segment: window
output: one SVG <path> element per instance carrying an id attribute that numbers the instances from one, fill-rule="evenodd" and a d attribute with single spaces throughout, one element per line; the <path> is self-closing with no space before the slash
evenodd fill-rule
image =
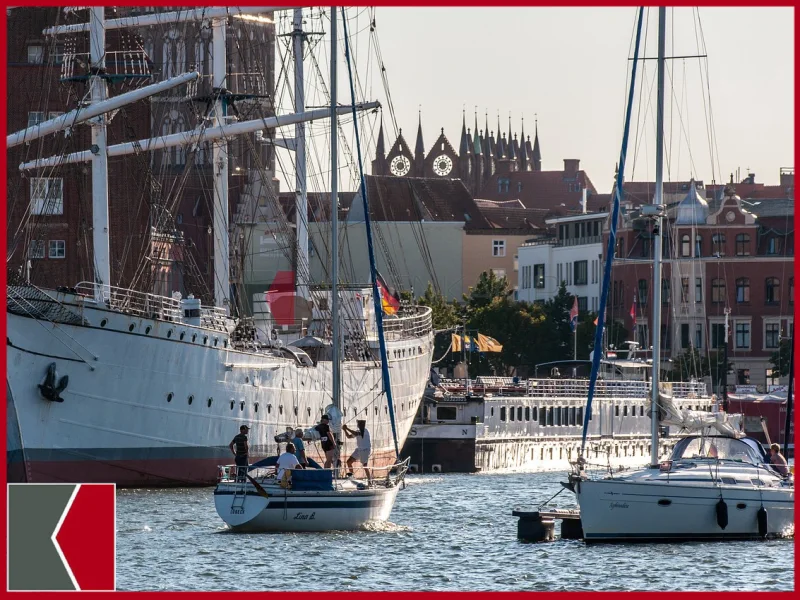
<path id="1" fill-rule="evenodd" d="M 506 253 L 505 240 L 493 240 L 492 245 L 492 255 L 495 257 L 505 257 Z"/>
<path id="2" fill-rule="evenodd" d="M 695 348 L 700 349 L 703 347 L 702 341 L 703 339 L 703 325 L 698 323 L 695 327 Z"/>
<path id="3" fill-rule="evenodd" d="M 30 193 L 31 213 L 38 215 L 59 215 L 63 214 L 63 178 L 31 178 L 30 183 Z"/>
<path id="4" fill-rule="evenodd" d="M 618 244 L 618 252 L 617 256 L 623 258 L 625 257 L 625 240 L 624 238 L 620 238 Z"/>
<path id="5" fill-rule="evenodd" d="M 690 234 L 683 234 L 681 238 L 681 257 L 691 257 L 691 251 Z"/>
<path id="6" fill-rule="evenodd" d="M 438 406 L 436 416 L 438 420 L 455 420 L 457 417 L 457 407 L 442 406 Z"/>
<path id="7" fill-rule="evenodd" d="M 718 348 L 725 345 L 725 328 L 724 324 L 718 323 L 712 323 L 711 326 L 711 344 L 713 348 Z"/>
<path id="8" fill-rule="evenodd" d="M 504 269 L 491 269 L 491 272 L 494 274 L 497 279 L 501 279 L 506 277 L 506 270 Z"/>
<path id="9" fill-rule="evenodd" d="M 737 383 L 740 385 L 746 385 L 750 384 L 750 369 L 737 369 Z"/>
<path id="10" fill-rule="evenodd" d="M 722 279 L 712 279 L 712 303 L 725 303 L 726 297 L 725 281 Z"/>
<path id="11" fill-rule="evenodd" d="M 765 348 L 773 349 L 778 348 L 780 339 L 780 323 L 775 322 L 771 322 L 765 324 Z"/>
<path id="12" fill-rule="evenodd" d="M 726 242 L 726 238 L 724 234 L 716 234 L 712 236 L 712 253 L 715 255 L 724 256 L 726 255 L 725 246 Z"/>
<path id="13" fill-rule="evenodd" d="M 767 278 L 765 282 L 766 289 L 765 302 L 767 304 L 776 304 L 780 302 L 780 283 L 778 279 L 773 277 L 774 278 Z"/>
<path id="14" fill-rule="evenodd" d="M 697 235 L 695 239 L 695 257 L 701 257 L 702 255 L 702 237 L 701 235 Z"/>
<path id="15" fill-rule="evenodd" d="M 577 407 L 576 416 L 576 421 L 579 425 L 583 423 L 583 407 Z"/>
<path id="16" fill-rule="evenodd" d="M 534 280 L 534 287 L 540 289 L 545 288 L 545 264 L 537 264 L 533 266 Z"/>
<path id="17" fill-rule="evenodd" d="M 648 281 L 645 279 L 640 279 L 638 282 L 638 296 L 639 306 L 643 308 L 647 306 L 648 294 Z"/>
<path id="18" fill-rule="evenodd" d="M 695 284 L 695 303 L 702 303 L 703 301 L 702 278 L 698 277 L 697 276 Z"/>
<path id="19" fill-rule="evenodd" d="M 31 127 L 36 126 L 42 123 L 45 119 L 45 113 L 41 111 L 32 111 L 28 112 L 28 116 L 27 127 Z"/>
<path id="20" fill-rule="evenodd" d="M 668 324 L 661 324 L 661 340 L 660 344 L 663 349 L 667 350 L 671 350 L 671 341 L 670 328 Z"/>
<path id="21" fill-rule="evenodd" d="M 547 408 L 543 407 L 538 410 L 538 419 L 539 425 L 543 426 L 547 424 Z"/>
<path id="22" fill-rule="evenodd" d="M 750 349 L 750 322 L 736 322 L 735 327 L 735 345 L 737 349 Z"/>
<path id="23" fill-rule="evenodd" d="M 688 302 L 689 284 L 689 280 L 688 276 L 681 279 L 681 302 Z"/>
<path id="24" fill-rule="evenodd" d="M 670 304 L 671 287 L 669 279 L 662 279 L 661 284 L 661 300 L 662 304 Z"/>
<path id="25" fill-rule="evenodd" d="M 642 238 L 640 246 L 640 257 L 646 258 L 651 256 L 651 250 L 652 240 L 646 238 Z"/>
<path id="26" fill-rule="evenodd" d="M 531 419 L 531 411 L 530 406 L 526 406 L 525 409 L 525 419 L 526 421 L 530 421 Z"/>
<path id="27" fill-rule="evenodd" d="M 515 411 L 514 407 L 510 407 L 509 412 L 509 416 L 511 422 L 515 421 Z"/>
<path id="28" fill-rule="evenodd" d="M 583 297 L 579 296 L 578 299 L 578 305 L 579 311 L 584 312 L 588 311 L 588 297 Z"/>
<path id="29" fill-rule="evenodd" d="M 685 349 L 690 348 L 690 333 L 689 324 L 684 323 L 680 325 L 681 337 L 681 347 Z"/>
<path id="30" fill-rule="evenodd" d="M 771 255 L 780 254 L 782 250 L 783 242 L 782 238 L 773 237 L 768 240 L 768 244 L 767 253 Z"/>
<path id="31" fill-rule="evenodd" d="M 27 62 L 30 64 L 43 64 L 43 56 L 44 54 L 42 45 L 28 45 L 27 48 Z"/>
<path id="32" fill-rule="evenodd" d="M 518 421 L 522 421 L 523 419 L 523 409 L 522 407 L 518 407 L 517 410 L 517 419 Z"/>
<path id="33" fill-rule="evenodd" d="M 504 422 L 506 421 L 506 412 L 507 410 L 505 406 L 502 406 L 500 410 L 500 420 Z"/>
<path id="34" fill-rule="evenodd" d="M 737 303 L 749 303 L 750 299 L 750 282 L 748 278 L 740 278 L 736 280 L 736 299 Z"/>
<path id="35" fill-rule="evenodd" d="M 736 256 L 750 256 L 750 236 L 747 234 L 737 234 L 736 239 Z"/>
<path id="36" fill-rule="evenodd" d="M 535 422 L 538 422 L 539 418 L 538 413 L 538 407 L 534 406 L 532 412 L 532 416 L 531 420 Z"/>
<path id="37" fill-rule="evenodd" d="M 65 258 L 65 240 L 49 240 L 49 251 L 48 256 L 52 259 L 58 259 Z"/>
<path id="38" fill-rule="evenodd" d="M 588 281 L 588 261 L 584 260 L 580 261 L 575 261 L 574 266 L 574 285 L 586 285 Z"/>
<path id="39" fill-rule="evenodd" d="M 29 246 L 28 259 L 43 259 L 45 256 L 45 245 L 43 240 L 32 240 Z"/>

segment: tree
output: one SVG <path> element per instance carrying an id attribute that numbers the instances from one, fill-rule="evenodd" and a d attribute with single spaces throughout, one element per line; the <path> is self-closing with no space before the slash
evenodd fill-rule
<path id="1" fill-rule="evenodd" d="M 439 292 L 434 291 L 432 284 L 429 283 L 424 293 L 418 300 L 419 304 L 432 308 L 432 320 L 434 329 L 439 330 L 452 328 L 459 324 L 461 308 L 456 301 L 449 302 L 445 299 L 444 295 Z"/>
<path id="2" fill-rule="evenodd" d="M 782 338 L 777 351 L 772 354 L 770 358 L 770 362 L 773 367 L 773 373 L 779 377 L 788 376 L 790 369 L 791 350 L 792 338 Z"/>
<path id="3" fill-rule="evenodd" d="M 467 312 L 473 311 L 488 305 L 496 298 L 505 298 L 511 294 L 508 281 L 506 277 L 497 277 L 493 271 L 483 271 L 479 277 L 478 281 L 474 287 L 470 287 L 469 294 L 464 294 L 463 299 L 467 306 Z"/>
<path id="4" fill-rule="evenodd" d="M 692 347 L 673 358 L 672 369 L 670 375 L 670 379 L 674 381 L 688 381 L 692 378 L 699 379 L 711 374 L 710 361 L 695 348 Z"/>

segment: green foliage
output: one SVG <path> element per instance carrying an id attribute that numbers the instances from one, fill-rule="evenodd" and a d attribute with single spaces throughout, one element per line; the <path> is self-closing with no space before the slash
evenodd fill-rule
<path id="1" fill-rule="evenodd" d="M 673 381 L 687 381 L 693 378 L 699 379 L 711 374 L 710 361 L 702 354 L 697 349 L 692 347 L 673 358 L 672 369 L 669 375 L 669 379 Z"/>
<path id="2" fill-rule="evenodd" d="M 429 283 L 425 292 L 418 300 L 419 304 L 430 307 L 432 311 L 433 328 L 437 330 L 445 329 L 454 327 L 460 323 L 461 319 L 460 317 L 461 309 L 460 305 L 455 301 L 448 302 L 441 293 L 435 292 L 431 284 Z"/>
<path id="3" fill-rule="evenodd" d="M 505 298 L 510 294 L 509 283 L 505 276 L 498 278 L 492 271 L 487 272 L 482 272 L 475 286 L 470 288 L 469 294 L 464 294 L 463 299 L 467 306 L 467 312 L 473 311 L 491 304 L 494 299 L 499 298 Z"/>
<path id="4" fill-rule="evenodd" d="M 790 370 L 791 348 L 792 340 L 787 338 L 783 338 L 780 343 L 777 351 L 772 354 L 770 358 L 770 362 L 774 370 L 779 377 L 788 376 Z"/>

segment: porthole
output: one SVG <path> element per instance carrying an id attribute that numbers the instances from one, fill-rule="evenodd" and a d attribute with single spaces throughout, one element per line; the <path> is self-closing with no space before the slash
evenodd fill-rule
<path id="1" fill-rule="evenodd" d="M 256 413 L 258 412 L 259 404 L 257 401 L 254 405 L 254 410 Z"/>
<path id="2" fill-rule="evenodd" d="M 173 332 L 172 330 L 168 330 L 167 335 L 168 338 L 171 338 Z"/>
<path id="3" fill-rule="evenodd" d="M 307 412 L 309 417 L 311 416 L 311 408 L 309 408 L 311 407 L 307 408 Z"/>
<path id="4" fill-rule="evenodd" d="M 742 510 L 746 509 L 747 505 L 744 503 L 737 503 L 736 508 L 740 510 Z"/>
<path id="5" fill-rule="evenodd" d="M 145 334 L 149 334 L 151 330 L 151 327 L 149 326 L 148 325 L 145 329 Z"/>
<path id="6" fill-rule="evenodd" d="M 105 327 L 107 323 L 107 319 L 102 319 L 100 323 L 101 328 L 102 327 Z"/>
<path id="7" fill-rule="evenodd" d="M 243 411 L 245 406 L 245 402 L 244 401 L 240 401 L 240 410 Z"/>
<path id="8" fill-rule="evenodd" d="M 192 342 L 195 342 L 197 337 L 197 334 L 193 334 L 192 337 Z"/>
<path id="9" fill-rule="evenodd" d="M 658 505 L 661 506 L 667 506 L 671 505 L 672 501 L 669 499 L 661 499 L 658 501 Z"/>
<path id="10" fill-rule="evenodd" d="M 172 394 L 171 392 L 167 394 L 167 402 L 171 402 L 171 401 L 173 398 L 173 392 Z"/>
<path id="11" fill-rule="evenodd" d="M 133 332 L 135 328 L 135 324 L 131 323 L 129 326 L 129 332 Z"/>
<path id="12" fill-rule="evenodd" d="M 283 406 L 281 405 L 279 405 L 279 414 L 283 415 Z"/>
<path id="13" fill-rule="evenodd" d="M 207 401 L 207 406 L 210 407 L 211 407 L 213 402 L 213 398 L 209 397 Z"/>
<path id="14" fill-rule="evenodd" d="M 194 399 L 193 395 L 190 395 L 188 398 L 188 403 L 190 406 L 193 402 L 193 398 Z"/>
<path id="15" fill-rule="evenodd" d="M 204 339 L 203 342 L 205 346 L 208 342 L 208 336 L 204 336 Z"/>
<path id="16" fill-rule="evenodd" d="M 376 405 L 376 407 L 374 407 L 375 414 L 377 417 L 379 410 L 379 409 Z"/>
<path id="17" fill-rule="evenodd" d="M 218 340 L 219 342 L 218 338 L 215 337 L 214 340 L 214 346 L 217 347 L 218 345 Z"/>
<path id="18" fill-rule="evenodd" d="M 181 332 L 179 336 L 179 338 L 181 341 L 184 340 L 185 336 L 185 332 Z"/>
<path id="19" fill-rule="evenodd" d="M 249 383 L 250 381 L 249 376 L 246 376 L 245 379 L 245 383 Z"/>
<path id="20" fill-rule="evenodd" d="M 267 406 L 268 414 L 271 413 L 271 408 L 272 408 L 271 404 L 268 404 Z"/>
<path id="21" fill-rule="evenodd" d="M 232 399 L 230 402 L 230 409 L 233 410 L 235 403 Z"/>
<path id="22" fill-rule="evenodd" d="M 294 412 L 295 416 L 298 416 L 298 408 L 296 405 L 294 408 Z"/>

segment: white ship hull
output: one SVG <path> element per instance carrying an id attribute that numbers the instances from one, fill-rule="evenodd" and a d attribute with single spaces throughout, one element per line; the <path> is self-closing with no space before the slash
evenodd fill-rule
<path id="1" fill-rule="evenodd" d="M 232 349 L 228 331 L 221 324 L 217 329 L 128 315 L 119 311 L 97 308 L 89 299 L 75 294 L 51 292 L 55 311 L 37 319 L 7 311 L 7 374 L 8 406 L 14 408 L 19 447 L 9 447 L 9 467 L 24 466 L 24 479 L 33 482 L 114 482 L 121 486 L 202 485 L 216 482 L 218 464 L 230 462 L 228 445 L 242 423 L 250 425 L 251 462 L 276 451 L 274 436 L 290 427 L 314 425 L 330 402 L 331 362 L 320 361 L 316 366 L 302 366 L 292 359 Z M 366 420 L 372 436 L 372 462 L 377 466 L 389 465 L 396 459 L 386 396 L 382 393 L 381 370 L 376 362 L 345 362 L 342 369 L 344 423 L 353 424 L 357 415 Z M 387 340 L 399 444 L 405 440 L 422 396 L 430 368 L 432 337 L 429 325 L 417 336 Z M 54 363 L 58 379 L 70 377 L 59 402 L 45 399 L 39 388 Z M 317 442 L 307 444 L 309 456 L 321 462 L 323 457 Z M 351 453 L 354 441 L 345 439 L 343 455 Z"/>

